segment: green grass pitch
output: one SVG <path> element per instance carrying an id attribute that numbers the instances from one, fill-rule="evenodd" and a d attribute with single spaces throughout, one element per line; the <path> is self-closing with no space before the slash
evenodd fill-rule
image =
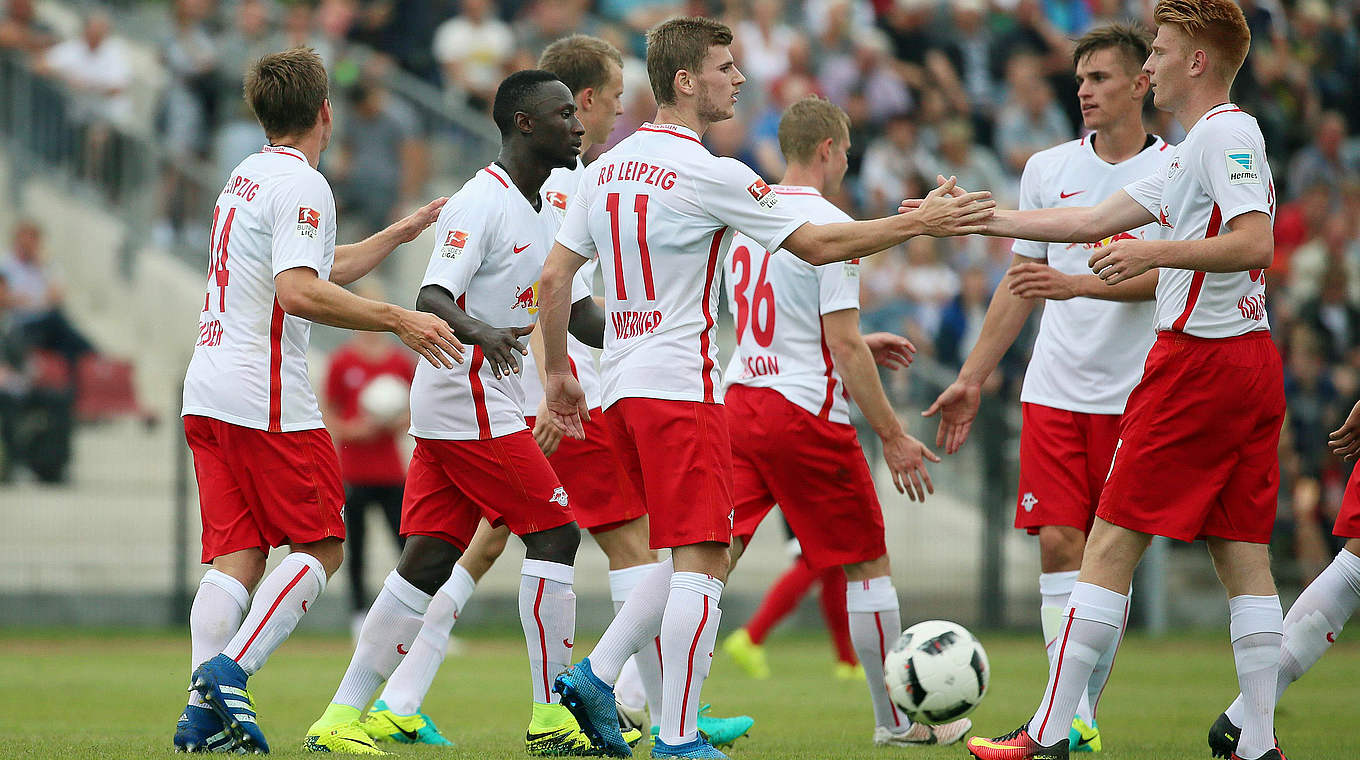
<path id="1" fill-rule="evenodd" d="M 188 655 L 187 634 L 5 631 L 0 637 L 0 758 L 136 758 L 169 756 L 174 722 L 183 703 Z M 730 752 L 735 760 L 778 758 L 884 758 L 893 753 L 923 759 L 968 757 L 962 748 L 879 749 L 870 742 L 872 727 L 863 683 L 832 681 L 829 645 L 819 637 L 777 635 L 768 645 L 774 678 L 758 682 L 744 677 L 720 652 L 704 694 L 718 715 L 745 711 L 757 718 L 753 732 Z M 1100 711 L 1108 759 L 1206 760 L 1205 737 L 1208 725 L 1236 692 L 1231 654 L 1225 635 L 1126 640 Z M 523 758 L 522 739 L 528 717 L 528 686 L 523 643 L 516 632 L 466 632 L 464 653 L 448 658 L 424 707 L 457 745 L 455 749 L 397 746 L 392 751 L 404 757 Z M 284 645 L 251 684 L 264 729 L 278 757 L 299 756 L 303 732 L 325 706 L 345 668 L 351 649 L 347 638 L 300 635 Z M 1360 648 L 1343 642 L 1285 696 L 1276 721 L 1282 745 L 1291 758 L 1360 758 L 1360 730 L 1355 722 L 1356 684 L 1360 679 Z M 982 635 L 993 668 L 990 694 L 973 716 L 977 730 L 990 736 L 1010 731 L 1029 715 L 1041 691 L 1045 672 L 1038 636 Z M 586 653 L 589 644 L 583 635 L 577 651 Z"/>

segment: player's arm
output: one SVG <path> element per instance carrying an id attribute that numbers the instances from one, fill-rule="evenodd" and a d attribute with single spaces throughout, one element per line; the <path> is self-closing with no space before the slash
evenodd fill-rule
<path id="1" fill-rule="evenodd" d="M 868 256 L 896 245 L 918 235 L 941 237 L 982 233 L 996 206 L 989 192 L 955 192 L 955 179 L 951 178 L 927 195 L 918 206 L 902 209 L 898 215 L 873 220 L 841 222 L 826 224 L 805 223 L 784 239 L 780 246 L 809 263 L 818 265 Z"/>
<path id="2" fill-rule="evenodd" d="M 572 288 L 577 273 L 587 260 L 558 241 L 547 256 L 540 280 L 539 305 L 539 317 L 544 343 L 545 396 L 555 424 L 573 438 L 584 439 L 582 420 L 589 420 L 588 403 L 578 381 L 571 373 L 566 338 L 572 316 Z"/>
<path id="3" fill-rule="evenodd" d="M 1132 302 L 1154 300 L 1159 276 L 1158 270 L 1154 269 L 1115 285 L 1107 285 L 1096 275 L 1069 275 L 1047 265 L 1032 261 L 1013 265 L 1007 273 L 1010 293 L 1018 298 L 1031 299 L 1064 300 L 1079 297 L 1084 297 L 1117 302 Z"/>
<path id="4" fill-rule="evenodd" d="M 837 370 L 846 384 L 847 390 L 883 443 L 883 456 L 889 467 L 897 490 L 915 501 L 924 501 L 926 493 L 933 493 L 933 485 L 925 464 L 927 460 L 937 462 L 941 460 L 922 443 L 906 433 L 885 394 L 876 367 L 874 357 L 859 330 L 859 309 L 844 309 L 822 315 L 821 320 L 825 338 Z"/>
<path id="5" fill-rule="evenodd" d="M 1091 268 L 1101 280 L 1111 285 L 1127 281 L 1153 268 L 1161 267 L 1221 273 L 1266 269 L 1272 264 L 1274 245 L 1270 216 L 1262 211 L 1249 211 L 1238 215 L 1227 222 L 1228 233 L 1197 240 L 1119 240 L 1094 252 L 1090 260 Z"/>
<path id="6" fill-rule="evenodd" d="M 941 414 L 935 445 L 944 447 L 947 454 L 956 453 L 966 440 L 979 407 L 982 386 L 1014 342 L 1033 310 L 1036 301 L 1019 297 L 1010 292 L 1009 271 L 998 285 L 989 304 L 977 341 L 965 361 L 957 377 L 922 414 L 926 417 Z M 1016 265 L 1034 260 L 1016 253 L 1012 261 Z"/>
<path id="7" fill-rule="evenodd" d="M 603 348 L 605 321 L 605 311 L 591 295 L 578 299 L 572 304 L 568 325 L 568 330 L 573 337 L 585 344 L 594 348 Z"/>
<path id="8" fill-rule="evenodd" d="M 459 306 L 451 293 L 440 285 L 427 284 L 419 291 L 416 302 L 416 310 L 436 315 L 451 326 L 454 334 L 463 341 L 480 347 L 485 358 L 497 379 L 520 371 L 519 357 L 527 354 L 527 348 L 518 340 L 533 331 L 533 326 L 497 328 L 470 316 Z"/>
<path id="9" fill-rule="evenodd" d="M 280 271 L 274 278 L 278 305 L 284 312 L 313 322 L 349 329 L 393 332 L 406 344 L 437 367 L 452 368 L 454 363 L 462 363 L 465 348 L 445 321 L 435 316 L 360 297 L 329 281 L 320 279 L 316 270 L 306 266 L 297 266 Z"/>
<path id="10" fill-rule="evenodd" d="M 441 210 L 447 201 L 448 197 L 440 197 L 383 230 L 360 242 L 336 247 L 330 281 L 339 285 L 346 285 L 366 275 L 400 245 L 413 240 L 438 219 Z"/>

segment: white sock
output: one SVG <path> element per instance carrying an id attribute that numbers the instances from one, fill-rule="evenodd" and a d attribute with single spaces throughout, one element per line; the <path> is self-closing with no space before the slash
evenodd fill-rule
<path id="1" fill-rule="evenodd" d="M 387 577 L 380 592 L 366 615 L 353 656 L 331 703 L 348 705 L 362 711 L 367 707 L 374 692 L 395 670 L 412 645 L 420 629 L 432 597 L 414 586 L 394 570 Z"/>
<path id="2" fill-rule="evenodd" d="M 660 634 L 662 619 L 670 593 L 670 578 L 674 571 L 671 558 L 655 565 L 636 586 L 614 618 L 589 656 L 592 671 L 599 679 L 613 686 L 625 662 Z"/>
<path id="3" fill-rule="evenodd" d="M 660 636 L 663 671 L 662 719 L 659 725 L 659 740 L 671 745 L 682 744 L 697 738 L 697 722 L 702 686 L 710 670 L 721 612 L 718 605 L 724 585 L 721 581 L 702 573 L 676 571 L 672 575 Z"/>
<path id="4" fill-rule="evenodd" d="M 576 597 L 572 589 L 574 570 L 573 566 L 542 560 L 524 559 L 519 594 L 519 612 L 526 640 L 531 676 L 533 701 L 542 704 L 556 704 L 561 698 L 551 688 L 552 679 L 570 665 L 576 618 Z"/>
<path id="5" fill-rule="evenodd" d="M 645 645 L 626 662 L 615 685 L 615 697 L 628 706 L 647 705 L 652 713 L 651 718 L 652 725 L 659 725 L 662 689 L 662 682 L 659 637 L 655 637 L 650 645 Z M 609 582 L 616 615 L 633 591 L 660 563 L 652 563 L 609 572 Z"/>
<path id="6" fill-rule="evenodd" d="M 1041 573 L 1039 577 L 1039 588 L 1041 596 L 1041 626 L 1045 642 L 1046 654 L 1051 666 L 1056 652 L 1056 644 L 1062 632 L 1064 619 L 1063 615 L 1069 603 L 1070 595 L 1079 575 L 1079 571 L 1061 571 L 1063 572 Z M 1078 703 L 1076 715 L 1089 724 L 1093 719 L 1092 708 L 1088 698 L 1084 695 Z"/>
<path id="7" fill-rule="evenodd" d="M 876 726 L 882 726 L 895 733 L 906 732 L 911 726 L 910 720 L 896 708 L 885 687 L 883 664 L 887 649 L 893 645 L 901 633 L 899 601 L 890 576 L 884 576 L 862 581 L 848 581 L 846 597 L 851 640 L 864 671 L 869 690 Z"/>
<path id="8" fill-rule="evenodd" d="M 305 612 L 309 604 L 313 604 L 325 588 L 327 577 L 320 560 L 307 553 L 293 552 L 286 556 L 281 562 L 260 584 L 244 621 L 222 652 L 234 659 L 248 675 L 253 675 L 262 667 L 272 652 L 287 639 Z"/>
<path id="9" fill-rule="evenodd" d="M 1319 576 L 1305 588 L 1292 606 L 1284 621 L 1284 633 L 1276 692 L 1277 701 L 1291 683 L 1299 678 L 1317 662 L 1340 634 L 1344 626 L 1360 604 L 1360 558 L 1344 549 Z M 1240 694 L 1226 712 L 1233 725 L 1243 726 L 1245 711 L 1243 698 Z"/>
<path id="10" fill-rule="evenodd" d="M 250 603 L 250 595 L 246 588 L 234 578 L 215 569 L 209 569 L 202 578 L 193 602 L 189 621 L 191 637 L 191 672 L 204 662 L 220 653 L 240 627 L 242 619 Z M 202 698 L 196 690 L 190 690 L 188 705 L 205 706 Z"/>
<path id="11" fill-rule="evenodd" d="M 1102 653 L 1093 670 L 1087 686 L 1087 696 L 1080 702 L 1077 714 L 1089 725 L 1095 722 L 1099 701 L 1112 672 L 1114 662 L 1124 634 L 1127 629 L 1127 621 L 1131 603 L 1132 588 L 1126 596 L 1124 620 L 1119 633 L 1113 644 Z"/>
<path id="12" fill-rule="evenodd" d="M 1275 746 L 1273 722 L 1276 699 L 1276 688 L 1284 625 L 1283 616 L 1278 596 L 1260 596 L 1240 595 L 1229 599 L 1230 616 L 1230 632 L 1240 691 L 1243 701 L 1243 721 L 1236 754 L 1247 760 L 1258 758 Z"/>
<path id="13" fill-rule="evenodd" d="M 446 654 L 451 630 L 462 613 L 475 588 L 475 581 L 462 565 L 455 565 L 449 580 L 439 589 L 431 600 L 425 614 L 421 628 L 409 652 L 393 672 L 379 697 L 391 711 L 401 715 L 412 715 L 418 711 Z"/>
<path id="14" fill-rule="evenodd" d="M 1086 693 L 1092 670 L 1103 652 L 1116 641 L 1123 624 L 1128 596 L 1092 584 L 1077 582 L 1074 587 L 1057 646 L 1057 653 L 1050 663 L 1050 677 L 1038 709 L 1028 725 L 1028 734 L 1041 745 L 1050 746 L 1060 739 L 1066 739 L 1079 702 Z"/>

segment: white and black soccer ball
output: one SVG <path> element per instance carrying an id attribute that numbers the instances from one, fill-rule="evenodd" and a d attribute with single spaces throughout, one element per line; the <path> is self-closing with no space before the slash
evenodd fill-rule
<path id="1" fill-rule="evenodd" d="M 904 631 L 886 655 L 884 665 L 886 686 L 893 701 L 914 722 L 936 725 L 954 721 L 972 712 L 986 694 L 989 678 L 989 663 L 982 645 L 966 628 L 951 621 L 933 620 L 916 624 Z"/>
<path id="2" fill-rule="evenodd" d="M 358 400 L 359 405 L 363 412 L 381 424 L 390 424 L 402 418 L 409 408 L 410 385 L 403 379 L 391 374 L 380 374 L 361 389 Z"/>

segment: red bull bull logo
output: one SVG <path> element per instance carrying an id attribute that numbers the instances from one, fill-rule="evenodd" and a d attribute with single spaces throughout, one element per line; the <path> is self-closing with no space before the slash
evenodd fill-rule
<path id="1" fill-rule="evenodd" d="M 1088 250 L 1106 247 L 1119 240 L 1136 240 L 1141 238 L 1129 232 L 1121 232 L 1094 243 L 1073 243 L 1068 245 L 1065 250 L 1070 250 L 1073 248 L 1080 247 Z"/>
<path id="2" fill-rule="evenodd" d="M 538 283 L 536 282 L 518 292 L 511 309 L 525 309 L 529 314 L 533 315 L 537 314 L 539 308 L 538 299 Z"/>

